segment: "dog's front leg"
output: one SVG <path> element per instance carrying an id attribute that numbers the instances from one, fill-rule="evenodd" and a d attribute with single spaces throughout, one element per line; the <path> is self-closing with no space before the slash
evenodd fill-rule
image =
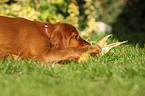
<path id="1" fill-rule="evenodd" d="M 42 58 L 43 56 L 43 59 L 47 62 L 56 62 L 65 61 L 77 59 L 83 54 L 86 53 L 90 53 L 99 54 L 101 51 L 102 50 L 101 47 L 94 45 L 85 45 L 87 46 L 79 47 L 72 47 L 66 48 L 62 50 L 52 50 L 49 52 L 44 52 Z"/>

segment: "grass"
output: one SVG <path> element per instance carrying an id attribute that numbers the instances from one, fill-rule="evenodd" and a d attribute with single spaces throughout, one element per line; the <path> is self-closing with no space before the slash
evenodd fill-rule
<path id="1" fill-rule="evenodd" d="M 115 54 L 110 52 L 103 56 L 93 57 L 89 59 L 87 63 L 79 63 L 72 61 L 59 64 L 55 63 L 50 63 L 45 65 L 45 63 L 41 62 L 37 62 L 31 59 L 23 61 L 16 61 L 9 58 L 5 61 L 0 60 L 0 96 L 143 96 L 145 93 L 145 47 L 141 48 L 137 45 L 135 46 L 133 45 L 124 44 L 113 48 Z M 109 40 L 109 44 L 110 43 L 116 42 L 116 40 Z"/>

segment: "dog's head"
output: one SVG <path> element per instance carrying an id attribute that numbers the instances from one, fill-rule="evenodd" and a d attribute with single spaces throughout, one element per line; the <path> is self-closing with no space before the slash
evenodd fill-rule
<path id="1" fill-rule="evenodd" d="M 60 23 L 56 23 L 54 29 L 54 31 L 51 36 L 51 41 L 56 48 L 58 49 L 62 49 L 68 47 L 79 47 L 87 45 L 89 45 L 91 44 L 81 38 L 78 31 L 75 27 L 70 24 L 64 23 L 58 22 Z"/>

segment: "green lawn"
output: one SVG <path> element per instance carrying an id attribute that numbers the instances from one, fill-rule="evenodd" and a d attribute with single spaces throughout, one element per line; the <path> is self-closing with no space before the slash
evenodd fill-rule
<path id="1" fill-rule="evenodd" d="M 141 96 L 145 95 L 145 47 L 141 48 L 137 45 L 132 45 L 124 44 L 111 49 L 114 50 L 115 54 L 110 52 L 103 56 L 93 57 L 86 63 L 78 63 L 73 61 L 59 64 L 55 63 L 50 63 L 46 65 L 42 62 L 37 62 L 33 60 L 17 61 L 15 61 L 9 58 L 7 61 L 4 61 L 0 60 L 0 96 Z M 116 42 L 116 40 L 109 40 L 109 44 L 110 43 Z"/>

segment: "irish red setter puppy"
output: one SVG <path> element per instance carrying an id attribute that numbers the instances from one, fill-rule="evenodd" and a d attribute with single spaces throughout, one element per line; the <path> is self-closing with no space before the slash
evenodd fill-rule
<path id="1" fill-rule="evenodd" d="M 47 62 L 53 62 L 51 61 L 57 62 L 69 60 L 74 60 L 78 59 L 81 55 L 88 52 L 90 53 L 97 54 L 101 52 L 101 48 L 99 46 L 95 45 L 91 45 L 86 41 L 81 38 L 77 29 L 73 26 L 69 24 L 60 22 L 55 24 L 53 24 L 45 22 L 32 21 L 22 18 L 13 18 L 0 16 L 0 57 L 3 57 L 11 55 L 18 55 L 23 58 L 33 58 L 37 60 L 43 60 Z"/>

